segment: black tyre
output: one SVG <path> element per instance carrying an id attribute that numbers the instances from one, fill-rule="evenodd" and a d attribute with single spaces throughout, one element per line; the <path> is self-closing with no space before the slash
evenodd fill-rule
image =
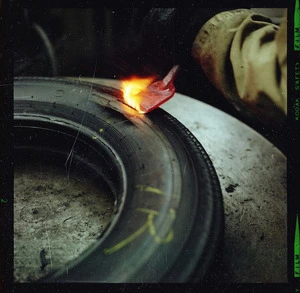
<path id="1" fill-rule="evenodd" d="M 185 127 L 162 109 L 158 109 L 146 115 L 141 115 L 128 107 L 111 95 L 115 90 L 99 85 L 55 79 L 29 78 L 19 78 L 15 80 L 14 91 L 15 118 L 14 133 L 16 158 L 38 154 L 67 168 L 67 172 L 85 172 L 88 178 L 101 181 L 116 197 L 116 216 L 102 237 L 80 257 L 68 266 L 68 273 L 64 267 L 41 282 L 178 282 L 201 281 L 215 256 L 223 229 L 223 212 L 222 197 L 218 179 L 210 159 L 201 145 Z"/>

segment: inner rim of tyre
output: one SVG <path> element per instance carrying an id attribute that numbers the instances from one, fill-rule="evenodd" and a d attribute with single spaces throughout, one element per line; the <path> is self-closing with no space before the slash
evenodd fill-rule
<path id="1" fill-rule="evenodd" d="M 23 117 L 15 117 L 14 130 L 14 158 L 15 164 L 22 164 L 27 162 L 38 161 L 44 164 L 50 164 L 66 170 L 66 175 L 80 178 L 89 182 L 94 182 L 101 188 L 106 190 L 115 200 L 115 207 L 119 211 L 124 200 L 126 189 L 126 179 L 125 170 L 121 160 L 110 145 L 98 136 L 96 137 L 83 132 L 79 129 L 72 125 L 65 124 L 61 121 L 49 122 L 48 117 Z"/>

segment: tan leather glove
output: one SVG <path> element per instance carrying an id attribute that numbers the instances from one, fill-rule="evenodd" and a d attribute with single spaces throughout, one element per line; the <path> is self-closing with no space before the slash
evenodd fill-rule
<path id="1" fill-rule="evenodd" d="M 286 18 L 279 27 L 271 22 L 269 18 L 246 9 L 238 9 L 219 13 L 204 24 L 198 33 L 194 41 L 192 49 L 192 55 L 201 65 L 205 73 L 213 84 L 233 103 L 236 108 L 251 119 L 258 119 L 266 124 L 284 124 L 286 119 L 287 107 L 287 67 L 286 63 L 287 47 L 287 33 Z"/>

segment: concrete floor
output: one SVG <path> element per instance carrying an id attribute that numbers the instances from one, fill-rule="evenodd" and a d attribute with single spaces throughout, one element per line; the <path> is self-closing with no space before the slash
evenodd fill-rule
<path id="1" fill-rule="evenodd" d="M 213 163 L 219 179 L 223 196 L 225 219 L 225 227 L 222 262 L 217 264 L 214 279 L 216 284 L 222 280 L 233 283 L 287 283 L 287 207 L 286 203 L 287 191 L 287 159 L 278 149 L 262 136 L 235 118 L 219 110 L 199 101 L 177 93 L 174 97 L 161 106 L 187 127 L 203 145 Z"/>
<path id="2" fill-rule="evenodd" d="M 107 193 L 99 191 L 99 187 L 92 183 L 79 178 L 68 178 L 66 171 L 54 166 L 44 166 L 36 164 L 15 166 L 14 197 L 14 282 L 30 282 L 35 281 L 58 269 L 77 257 L 101 236 L 102 232 L 112 219 L 114 207 L 114 198 Z"/>

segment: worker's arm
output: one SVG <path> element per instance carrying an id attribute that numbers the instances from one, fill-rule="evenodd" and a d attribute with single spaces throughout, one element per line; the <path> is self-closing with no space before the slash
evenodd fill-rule
<path id="1" fill-rule="evenodd" d="M 209 20 L 202 26 L 195 39 L 193 44 L 192 53 L 193 57 L 197 60 L 212 83 L 234 104 L 237 109 L 250 118 L 257 118 L 267 124 L 281 124 L 285 122 L 285 116 L 287 112 L 287 67 L 286 63 L 287 47 L 287 34 L 286 17 L 279 27 L 273 24 L 270 19 L 246 9 L 240 9 L 220 13 Z"/>

